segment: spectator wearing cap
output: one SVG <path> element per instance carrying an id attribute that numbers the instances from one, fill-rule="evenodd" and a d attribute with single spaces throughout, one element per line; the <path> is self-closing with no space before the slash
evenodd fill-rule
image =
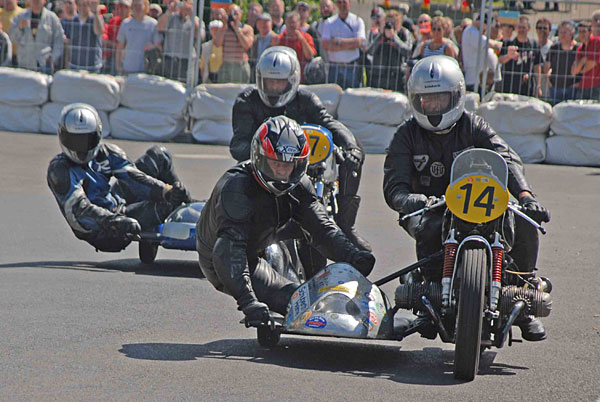
<path id="1" fill-rule="evenodd" d="M 120 27 L 117 37 L 117 46 L 116 69 L 118 73 L 133 73 L 145 71 L 145 52 L 161 48 L 161 38 L 156 28 L 157 24 L 156 20 L 148 16 L 149 6 L 148 0 L 133 0 L 132 4 L 133 16 L 124 20 Z"/>
<path id="2" fill-rule="evenodd" d="M 18 15 L 12 21 L 9 35 L 12 41 L 18 43 L 17 54 L 18 67 L 24 68 L 50 74 L 54 71 L 55 65 L 61 58 L 64 50 L 63 29 L 59 19 L 53 12 L 44 7 L 46 2 L 45 0 L 30 0 L 30 8 L 24 10 Z"/>
<path id="3" fill-rule="evenodd" d="M 150 3 L 149 14 L 150 17 L 158 20 L 161 16 L 163 13 L 163 11 L 160 5 L 156 3 L 152 3 L 151 5 Z"/>
<path id="4" fill-rule="evenodd" d="M 575 99 L 576 93 L 575 85 L 578 81 L 578 77 L 571 75 L 571 69 L 576 59 L 578 44 L 574 41 L 575 27 L 570 21 L 564 21 L 559 25 L 558 32 L 558 42 L 552 45 L 548 53 L 543 69 L 544 75 L 548 77 L 549 83 L 549 102 L 553 105 L 569 99 Z"/>
<path id="5" fill-rule="evenodd" d="M 457 56 L 453 45 L 451 41 L 443 36 L 443 34 L 445 27 L 445 22 L 443 17 L 434 17 L 432 21 L 432 39 L 426 41 L 422 47 L 420 54 L 420 58 L 436 55 L 445 55 L 454 58 Z"/>
<path id="6" fill-rule="evenodd" d="M 542 56 L 537 41 L 528 38 L 528 33 L 530 29 L 529 20 L 528 16 L 520 16 L 517 28 L 517 37 L 513 40 L 505 42 L 501 50 L 499 61 L 503 66 L 503 78 L 501 87 L 501 91 L 507 93 L 513 93 L 523 95 L 540 97 L 542 95 L 541 74 Z"/>
<path id="7" fill-rule="evenodd" d="M 212 39 L 202 44 L 200 64 L 201 75 L 203 83 L 218 83 L 218 72 L 221 67 L 223 60 L 223 51 L 222 47 L 215 46 Z M 218 31 L 223 25 L 223 21 L 217 19 L 211 21 L 209 24 L 209 28 L 212 38 Z M 224 9 L 222 9 L 224 14 L 225 13 Z"/>
<path id="8" fill-rule="evenodd" d="M 85 70 L 96 73 L 100 72 L 102 65 L 102 35 L 104 31 L 104 21 L 102 17 L 98 12 L 98 0 L 77 0 L 78 14 L 70 21 L 63 21 L 63 25 L 64 33 L 67 39 L 70 50 L 69 68 L 79 70 Z"/>
<path id="9" fill-rule="evenodd" d="M 117 6 L 113 16 L 104 27 L 103 42 L 103 67 L 102 72 L 111 74 L 115 74 L 116 70 L 116 60 L 117 36 L 120 26 L 124 20 L 130 17 L 131 11 L 131 0 L 118 0 Z"/>
<path id="10" fill-rule="evenodd" d="M 595 37 L 591 35 L 591 24 L 588 20 L 578 23 L 578 41 L 582 44 L 577 48 L 576 62 L 573 64 L 571 72 L 574 76 L 581 74 L 581 81 L 576 84 L 577 92 L 577 99 L 585 99 L 600 100 L 600 37 Z"/>
<path id="11" fill-rule="evenodd" d="M 247 11 L 247 15 L 246 24 L 250 25 L 253 28 L 255 36 L 258 32 L 256 24 L 258 19 L 263 13 L 263 8 L 261 4 L 257 2 L 253 2 L 248 5 Z"/>
<path id="12" fill-rule="evenodd" d="M 195 45 L 192 48 L 192 54 L 190 55 L 190 42 L 193 34 L 194 40 L 198 39 L 198 31 L 203 36 L 205 29 L 199 29 L 200 25 L 199 17 L 193 16 L 193 5 L 191 0 L 176 3 L 176 13 L 173 12 L 170 6 L 167 11 L 159 20 L 157 26 L 158 31 L 164 35 L 163 50 L 162 75 L 167 78 L 182 81 L 186 81 L 190 56 L 195 59 L 196 55 Z"/>
<path id="13" fill-rule="evenodd" d="M 255 74 L 255 67 L 258 60 L 264 51 L 270 46 L 277 34 L 272 29 L 272 20 L 270 14 L 265 12 L 257 18 L 256 23 L 258 33 L 255 35 L 253 45 L 250 52 L 251 76 L 251 82 L 254 82 Z"/>
<path id="14" fill-rule="evenodd" d="M 285 6 L 283 0 L 270 0 L 268 6 L 268 11 L 271 16 L 272 20 L 273 31 L 278 34 L 279 34 L 283 31 Z"/>
<path id="15" fill-rule="evenodd" d="M 287 12 L 285 19 L 286 28 L 284 32 L 273 38 L 271 45 L 274 46 L 286 46 L 291 48 L 295 51 L 300 63 L 301 71 L 301 82 L 304 83 L 304 68 L 307 62 L 308 62 L 315 56 L 316 52 L 312 36 L 307 33 L 301 31 L 300 26 L 300 17 L 297 11 Z"/>
<path id="16" fill-rule="evenodd" d="M 252 27 L 241 22 L 242 14 L 240 7 L 236 5 L 232 5 L 229 9 L 229 18 L 225 19 L 223 27 L 218 30 L 216 35 L 213 39 L 213 44 L 219 46 L 223 46 L 223 64 L 219 72 L 219 82 L 224 83 L 236 82 L 239 83 L 249 83 L 251 70 L 248 60 L 248 51 L 252 46 L 254 39 L 254 35 Z"/>
<path id="17" fill-rule="evenodd" d="M 336 0 L 339 14 L 326 20 L 323 29 L 322 43 L 323 47 L 328 53 L 329 67 L 328 78 L 328 82 L 340 85 L 343 89 L 356 87 L 360 87 L 362 79 L 362 67 L 360 57 L 360 49 L 366 45 L 365 25 L 363 20 L 355 14 L 350 12 L 351 0 Z"/>
<path id="18" fill-rule="evenodd" d="M 368 49 L 367 52 L 372 58 L 372 64 L 368 78 L 368 86 L 387 89 L 400 92 L 404 92 L 404 78 L 402 70 L 402 66 L 411 54 L 411 48 L 408 43 L 400 38 L 398 28 L 402 30 L 407 30 L 402 25 L 400 14 L 394 10 L 389 10 L 384 21 L 384 26 L 381 33 L 375 37 Z"/>
<path id="19" fill-rule="evenodd" d="M 320 0 L 320 12 L 321 18 L 314 22 L 311 26 L 313 34 L 314 33 L 313 37 L 318 56 L 322 57 L 324 61 L 327 61 L 327 52 L 322 50 L 322 38 L 324 22 L 335 13 L 335 6 L 331 0 Z"/>
<path id="20" fill-rule="evenodd" d="M 475 20 L 463 30 L 461 40 L 461 50 L 466 89 L 469 91 L 474 91 L 477 84 L 482 82 L 481 77 L 485 65 L 484 57 L 488 57 L 488 60 L 494 60 L 495 55 L 493 50 L 500 50 L 502 47 L 502 42 L 490 39 L 489 44 L 490 48 L 486 49 L 486 43 L 487 39 L 485 35 L 481 35 L 479 32 L 481 22 L 478 15 Z M 483 52 L 485 55 L 480 56 L 478 64 L 478 54 L 480 46 L 488 52 Z M 486 15 L 482 29 L 486 33 L 487 25 L 487 20 L 488 16 Z M 490 67 L 490 63 L 488 63 L 488 68 Z M 479 71 L 477 68 L 479 63 Z"/>

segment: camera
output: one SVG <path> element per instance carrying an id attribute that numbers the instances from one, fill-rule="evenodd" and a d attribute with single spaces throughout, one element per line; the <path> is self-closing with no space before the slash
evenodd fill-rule
<path id="1" fill-rule="evenodd" d="M 389 22 L 386 22 L 384 26 L 384 29 L 394 29 L 394 27 L 393 23 Z"/>
<path id="2" fill-rule="evenodd" d="M 235 23 L 235 21 L 232 15 L 229 15 L 228 18 L 228 24 L 230 25 Z"/>

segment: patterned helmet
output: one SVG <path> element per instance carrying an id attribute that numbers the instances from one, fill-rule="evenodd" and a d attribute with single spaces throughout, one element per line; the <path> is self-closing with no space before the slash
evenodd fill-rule
<path id="1" fill-rule="evenodd" d="M 258 129 L 253 137 L 251 145 L 251 163 L 256 177 L 261 185 L 276 196 L 283 195 L 295 187 L 306 173 L 310 151 L 309 143 L 304 132 L 297 122 L 284 116 L 277 116 L 266 120 Z"/>
<path id="2" fill-rule="evenodd" d="M 67 157 L 75 163 L 80 164 L 84 164 L 96 157 L 100 144 L 102 133 L 102 124 L 99 115 L 94 107 L 83 103 L 74 103 L 64 107 L 61 113 L 58 124 L 58 136 L 62 150 Z"/>

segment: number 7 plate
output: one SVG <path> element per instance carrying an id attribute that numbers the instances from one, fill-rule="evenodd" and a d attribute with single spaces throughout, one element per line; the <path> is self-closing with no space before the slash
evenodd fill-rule
<path id="1" fill-rule="evenodd" d="M 507 208 L 509 197 L 508 191 L 499 183 L 494 179 L 485 175 L 471 175 L 462 178 L 448 186 L 445 194 L 447 207 L 457 217 L 465 221 L 473 223 L 484 223 L 495 219 L 502 215 Z"/>

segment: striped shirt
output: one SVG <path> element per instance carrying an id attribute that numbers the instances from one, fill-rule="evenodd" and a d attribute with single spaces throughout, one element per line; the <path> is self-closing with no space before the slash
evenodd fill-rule
<path id="1" fill-rule="evenodd" d="M 231 29 L 227 29 L 224 37 L 223 52 L 223 62 L 243 62 L 248 61 L 248 55 L 238 40 L 235 33 Z"/>

